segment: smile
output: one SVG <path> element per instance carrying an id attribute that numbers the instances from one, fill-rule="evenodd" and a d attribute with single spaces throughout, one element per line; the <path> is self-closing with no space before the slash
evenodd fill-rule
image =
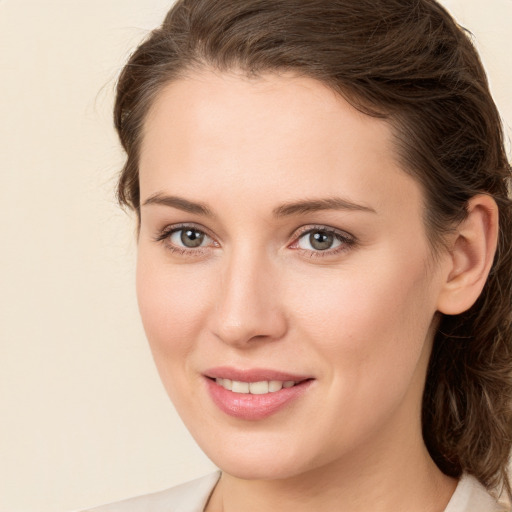
<path id="1" fill-rule="evenodd" d="M 225 389 L 237 393 L 260 395 L 277 392 L 284 388 L 290 388 L 295 386 L 296 382 L 292 380 L 284 381 L 274 380 L 268 381 L 246 382 L 238 381 L 229 379 L 217 378 L 216 383 Z"/>
<path id="2" fill-rule="evenodd" d="M 268 417 L 286 409 L 306 394 L 315 380 L 308 376 L 294 375 L 278 371 L 257 369 L 245 370 L 224 367 L 210 370 L 204 374 L 207 391 L 213 403 L 224 413 L 232 417 L 242 420 L 251 421 L 262 420 Z"/>

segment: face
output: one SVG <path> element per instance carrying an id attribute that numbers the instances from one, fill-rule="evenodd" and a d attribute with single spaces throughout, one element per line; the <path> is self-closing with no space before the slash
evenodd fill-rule
<path id="1" fill-rule="evenodd" d="M 420 442 L 420 404 L 432 338 L 432 328 L 442 275 L 432 258 L 424 227 L 422 194 L 419 185 L 401 169 L 396 159 L 388 124 L 360 113 L 318 81 L 290 75 L 266 75 L 257 79 L 203 71 L 167 85 L 155 101 L 145 123 L 140 161 L 141 221 L 138 252 L 137 289 L 142 319 L 161 378 L 182 419 L 206 454 L 225 472 L 245 478 L 285 478 L 332 465 L 353 464 L 367 454 Z"/>

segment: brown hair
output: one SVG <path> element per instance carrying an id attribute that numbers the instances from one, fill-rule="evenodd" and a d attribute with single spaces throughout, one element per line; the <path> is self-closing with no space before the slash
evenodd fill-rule
<path id="1" fill-rule="evenodd" d="M 149 108 L 163 86 L 193 69 L 208 67 L 224 71 L 239 69 L 251 76 L 270 71 L 290 71 L 322 81 L 367 114 L 387 119 L 394 131 L 397 150 L 404 168 L 422 184 L 426 200 L 425 221 L 434 249 L 442 241 L 444 233 L 465 217 L 468 200 L 479 192 L 491 195 L 499 205 L 500 229 L 498 248 L 488 281 L 476 305 L 461 315 L 441 317 L 429 366 L 423 401 L 423 436 L 431 456 L 443 472 L 456 478 L 464 472 L 474 475 L 488 488 L 503 488 L 510 496 L 507 467 L 512 438 L 512 209 L 508 189 L 512 172 L 505 153 L 499 114 L 489 92 L 484 70 L 468 35 L 435 0 L 178 0 L 163 22 L 134 53 L 119 78 L 115 108 L 115 124 L 127 157 L 118 185 L 118 200 L 139 213 L 138 159 L 142 127 Z"/>

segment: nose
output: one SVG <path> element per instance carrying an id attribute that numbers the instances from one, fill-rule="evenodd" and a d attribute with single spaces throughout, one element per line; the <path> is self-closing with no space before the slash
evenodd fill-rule
<path id="1" fill-rule="evenodd" d="M 224 264 L 219 291 L 212 317 L 212 333 L 225 343 L 240 348 L 250 348 L 257 342 L 277 340 L 283 337 L 287 329 L 287 323 L 284 305 L 280 299 L 279 272 L 267 258 L 246 251 L 232 254 Z"/>

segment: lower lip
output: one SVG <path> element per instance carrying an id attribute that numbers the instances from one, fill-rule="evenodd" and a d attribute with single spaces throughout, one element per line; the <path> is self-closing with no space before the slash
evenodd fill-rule
<path id="1" fill-rule="evenodd" d="M 208 390 L 213 401 L 224 413 L 236 418 L 246 420 L 260 420 L 270 416 L 281 410 L 305 393 L 311 384 L 313 380 L 307 380 L 295 385 L 290 388 L 283 388 L 279 391 L 259 395 L 255 394 L 237 393 L 228 390 L 219 385 L 212 379 L 206 377 L 206 382 Z"/>

